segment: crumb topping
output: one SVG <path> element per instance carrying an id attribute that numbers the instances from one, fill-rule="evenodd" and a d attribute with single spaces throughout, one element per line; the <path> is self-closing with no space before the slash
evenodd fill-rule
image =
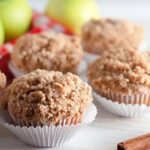
<path id="1" fill-rule="evenodd" d="M 105 91 L 110 90 L 116 92 L 126 93 L 131 94 L 138 92 L 149 92 L 150 90 L 150 63 L 146 60 L 144 55 L 140 52 L 135 49 L 132 48 L 128 49 L 130 48 L 126 49 L 123 49 L 113 50 L 109 52 L 105 52 L 101 57 L 90 64 L 88 71 L 88 77 L 94 89 L 99 92 L 101 91 Z"/>
<path id="2" fill-rule="evenodd" d="M 19 69 L 25 72 L 30 72 L 36 69 L 42 69 L 60 71 L 65 73 L 68 72 L 75 72 L 77 67 L 81 61 L 82 59 L 83 53 L 80 38 L 76 36 L 68 36 L 64 34 L 58 33 L 60 34 L 44 32 L 32 35 L 26 35 L 20 38 L 17 42 L 14 47 L 14 50 L 12 54 L 12 61 L 15 66 Z"/>
<path id="3" fill-rule="evenodd" d="M 58 124 L 62 120 L 69 118 L 77 117 L 81 116 L 82 117 L 89 104 L 92 102 L 92 98 L 91 87 L 85 83 L 77 76 L 70 73 L 65 74 L 65 75 L 60 72 L 40 70 L 36 70 L 24 76 L 14 79 L 13 83 L 7 88 L 9 94 L 7 95 L 8 99 L 8 111 L 12 118 L 20 119 L 24 121 L 33 121 L 34 123 L 47 124 Z"/>
<path id="4" fill-rule="evenodd" d="M 6 78 L 5 74 L 0 71 L 0 90 L 4 89 L 6 85 Z"/>
<path id="5" fill-rule="evenodd" d="M 107 19 L 102 19 L 98 20 L 92 20 L 85 24 L 82 29 L 82 41 L 84 49 L 88 51 L 88 52 L 100 54 L 104 52 L 102 51 L 108 50 L 114 48 L 127 48 L 131 46 L 132 47 L 139 47 L 141 43 L 144 38 L 144 29 L 140 26 L 132 22 L 127 20 Z"/>

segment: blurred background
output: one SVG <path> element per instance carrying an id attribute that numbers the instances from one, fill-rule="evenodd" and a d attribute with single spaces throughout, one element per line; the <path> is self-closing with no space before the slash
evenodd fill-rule
<path id="1" fill-rule="evenodd" d="M 37 19 L 34 14 L 41 13 L 41 15 L 46 16 L 49 21 L 53 20 L 53 24 L 56 20 L 58 24 L 54 26 L 57 28 L 57 25 L 61 25 L 71 33 L 76 34 L 81 34 L 81 27 L 88 21 L 92 18 L 96 19 L 99 18 L 106 18 L 104 17 L 115 18 L 128 19 L 138 23 L 144 26 L 146 31 L 146 39 L 150 39 L 150 15 L 149 17 L 150 11 L 150 0 L 4 0 L 0 2 L 0 45 L 5 43 L 10 42 L 15 39 L 27 32 L 36 32 L 43 29 L 45 25 L 41 26 L 39 24 L 45 21 L 44 17 L 39 17 L 43 19 Z M 52 23 L 47 23 L 46 21 L 47 25 L 52 29 Z M 37 29 L 37 25 L 39 25 L 42 29 Z"/>
<path id="2" fill-rule="evenodd" d="M 107 17 L 127 18 L 130 19 L 145 21 L 149 21 L 150 23 L 150 15 L 149 17 L 150 11 L 150 0 L 96 0 L 97 4 L 99 8 L 99 12 L 102 16 Z M 48 0 L 29 0 L 33 8 L 38 11 L 43 12 L 46 4 L 47 4 Z"/>
<path id="3" fill-rule="evenodd" d="M 146 31 L 145 34 L 146 39 L 150 39 L 150 4 L 150 0 L 95 0 L 97 4 L 99 13 L 101 17 L 112 17 L 116 18 L 127 19 L 132 20 L 144 26 Z M 42 12 L 43 12 L 48 1 L 49 0 L 29 0 L 30 3 L 34 9 L 39 11 Z"/>

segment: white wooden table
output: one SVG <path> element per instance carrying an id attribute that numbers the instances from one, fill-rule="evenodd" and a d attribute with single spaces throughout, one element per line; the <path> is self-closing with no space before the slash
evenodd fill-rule
<path id="1" fill-rule="evenodd" d="M 145 115 L 144 117 L 140 118 L 130 119 L 117 117 L 110 114 L 103 110 L 97 102 L 95 102 L 97 106 L 98 110 L 98 114 L 95 121 L 89 126 L 80 131 L 68 144 L 62 147 L 51 149 L 54 150 L 84 150 L 82 149 L 89 150 L 116 150 L 116 144 L 121 141 L 145 133 L 150 132 L 150 112 Z M 128 18 L 136 21 L 142 24 L 146 27 L 146 37 L 150 42 L 150 16 L 149 18 L 150 10 L 150 0 L 114 0 L 98 0 L 98 2 L 102 15 L 108 17 L 112 16 L 110 17 Z M 7 130 L 0 126 L 0 150 L 34 150 L 34 149 L 38 150 L 38 148 L 34 148 L 26 145 L 19 141 L 11 134 Z M 47 0 L 30 0 L 31 4 L 33 5 L 35 9 L 42 11 L 45 4 Z M 44 149 L 39 149 L 42 150 Z"/>

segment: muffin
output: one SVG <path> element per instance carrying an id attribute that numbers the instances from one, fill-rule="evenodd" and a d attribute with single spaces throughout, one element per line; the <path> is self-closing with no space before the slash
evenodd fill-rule
<path id="1" fill-rule="evenodd" d="M 41 125 L 46 125 L 51 126 L 49 125 L 70 124 L 74 124 L 81 123 L 84 114 L 88 106 L 91 104 L 92 100 L 91 87 L 84 83 L 80 78 L 75 75 L 71 73 L 63 74 L 60 72 L 41 70 L 38 69 L 30 73 L 18 78 L 14 79 L 12 83 L 7 87 L 5 96 L 8 98 L 7 105 L 7 109 L 14 123 L 15 124 L 22 123 L 26 125 L 33 125 L 37 126 L 38 125 L 43 126 Z"/>
<path id="2" fill-rule="evenodd" d="M 81 45 L 80 38 L 76 36 L 70 36 L 60 33 L 55 33 L 43 32 L 38 34 L 30 35 L 26 35 L 22 37 L 18 40 L 17 41 L 14 47 L 14 51 L 12 53 L 11 57 L 11 61 L 14 67 L 19 70 L 25 73 L 28 73 L 36 69 L 43 69 L 51 71 L 51 70 L 58 71 L 65 73 L 67 72 L 71 72 L 75 73 L 77 71 L 77 67 L 78 67 L 82 60 L 83 54 L 82 46 Z"/>
<path id="3" fill-rule="evenodd" d="M 145 60 L 149 62 L 150 64 L 150 51 L 146 51 L 142 52 L 142 55 L 144 55 Z"/>
<path id="4" fill-rule="evenodd" d="M 0 70 L 0 90 L 4 89 L 6 85 L 6 78 L 5 74 L 3 74 Z"/>
<path id="5" fill-rule="evenodd" d="M 144 29 L 140 26 L 132 22 L 127 20 L 111 19 L 101 19 L 99 20 L 91 20 L 84 25 L 82 29 L 82 43 L 85 50 L 86 51 L 92 54 L 101 54 L 105 51 L 109 50 L 113 48 L 115 49 L 122 48 L 134 47 L 138 48 L 142 42 L 144 38 Z"/>
<path id="6" fill-rule="evenodd" d="M 6 108 L 5 103 L 6 105 L 6 98 L 5 100 L 3 96 L 5 88 L 7 80 L 5 74 L 0 71 L 0 109 Z"/>
<path id="7" fill-rule="evenodd" d="M 127 49 L 118 49 L 116 54 L 112 49 L 110 52 L 106 52 L 98 59 L 89 65 L 88 74 L 88 76 L 90 83 L 95 91 L 100 95 L 106 98 L 120 103 L 131 104 L 146 104 L 148 107 L 150 104 L 150 94 L 149 96 L 150 88 L 150 63 L 146 60 L 144 55 L 140 52 L 133 48 L 129 48 Z"/>
<path id="8" fill-rule="evenodd" d="M 18 78 L 14 79 L 12 83 L 5 89 L 3 97 L 5 98 L 5 110 L 0 113 L 1 120 L 2 120 L 1 124 L 14 134 L 19 139 L 25 143 L 33 146 L 40 147 L 51 148 L 60 146 L 66 143 L 78 132 L 86 125 L 90 124 L 95 118 L 97 112 L 96 108 L 92 103 L 92 94 L 91 87 L 85 83 L 77 76 L 70 73 L 64 74 L 60 72 L 56 71 L 50 71 L 38 69 L 34 71 Z"/>

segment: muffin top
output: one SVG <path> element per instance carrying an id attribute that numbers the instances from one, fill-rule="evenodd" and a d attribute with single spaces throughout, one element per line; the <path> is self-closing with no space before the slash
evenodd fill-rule
<path id="1" fill-rule="evenodd" d="M 6 85 L 6 78 L 5 74 L 3 74 L 0 70 L 0 90 L 4 89 Z"/>
<path id="2" fill-rule="evenodd" d="M 139 51 L 133 48 L 130 48 L 126 49 L 118 49 L 116 53 L 116 50 L 111 50 L 110 52 L 106 52 L 98 59 L 93 62 L 89 65 L 88 73 L 88 77 L 91 84 L 96 91 L 100 93 L 100 92 L 104 92 L 109 91 L 127 94 L 133 94 L 138 93 L 149 92 L 150 88 L 150 63 L 146 60 L 144 55 Z"/>
<path id="3" fill-rule="evenodd" d="M 68 36 L 64 34 L 59 33 L 55 33 L 43 32 L 38 34 L 30 35 L 26 35 L 20 38 L 16 43 L 14 47 L 14 50 L 12 54 L 12 62 L 14 66 L 21 70 L 25 72 L 30 72 L 36 69 L 42 69 L 60 71 L 64 73 L 69 72 L 75 72 L 77 67 L 81 61 L 83 53 L 80 38 L 76 36 Z"/>
<path id="4" fill-rule="evenodd" d="M 66 119 L 67 120 L 70 118 L 81 118 L 89 105 L 92 101 L 91 87 L 85 83 L 78 77 L 71 73 L 63 74 L 60 72 L 41 70 L 35 70 L 35 71 L 20 77 L 13 80 L 12 84 L 8 86 L 6 90 L 8 101 L 8 111 L 13 120 L 19 119 L 25 122 L 32 122 L 39 125 L 48 124 L 54 124 L 56 125 Z"/>
<path id="5" fill-rule="evenodd" d="M 127 20 L 109 19 L 102 19 L 98 20 L 92 20 L 85 24 L 82 29 L 82 41 L 84 49 L 89 52 L 94 53 L 100 54 L 107 50 L 114 48 L 128 48 L 129 46 L 134 47 L 139 47 L 141 43 L 144 38 L 144 29 L 140 26 L 132 22 Z"/>
<path id="6" fill-rule="evenodd" d="M 150 51 L 146 51 L 142 52 L 142 55 L 144 55 L 145 60 L 149 62 L 150 62 Z"/>

